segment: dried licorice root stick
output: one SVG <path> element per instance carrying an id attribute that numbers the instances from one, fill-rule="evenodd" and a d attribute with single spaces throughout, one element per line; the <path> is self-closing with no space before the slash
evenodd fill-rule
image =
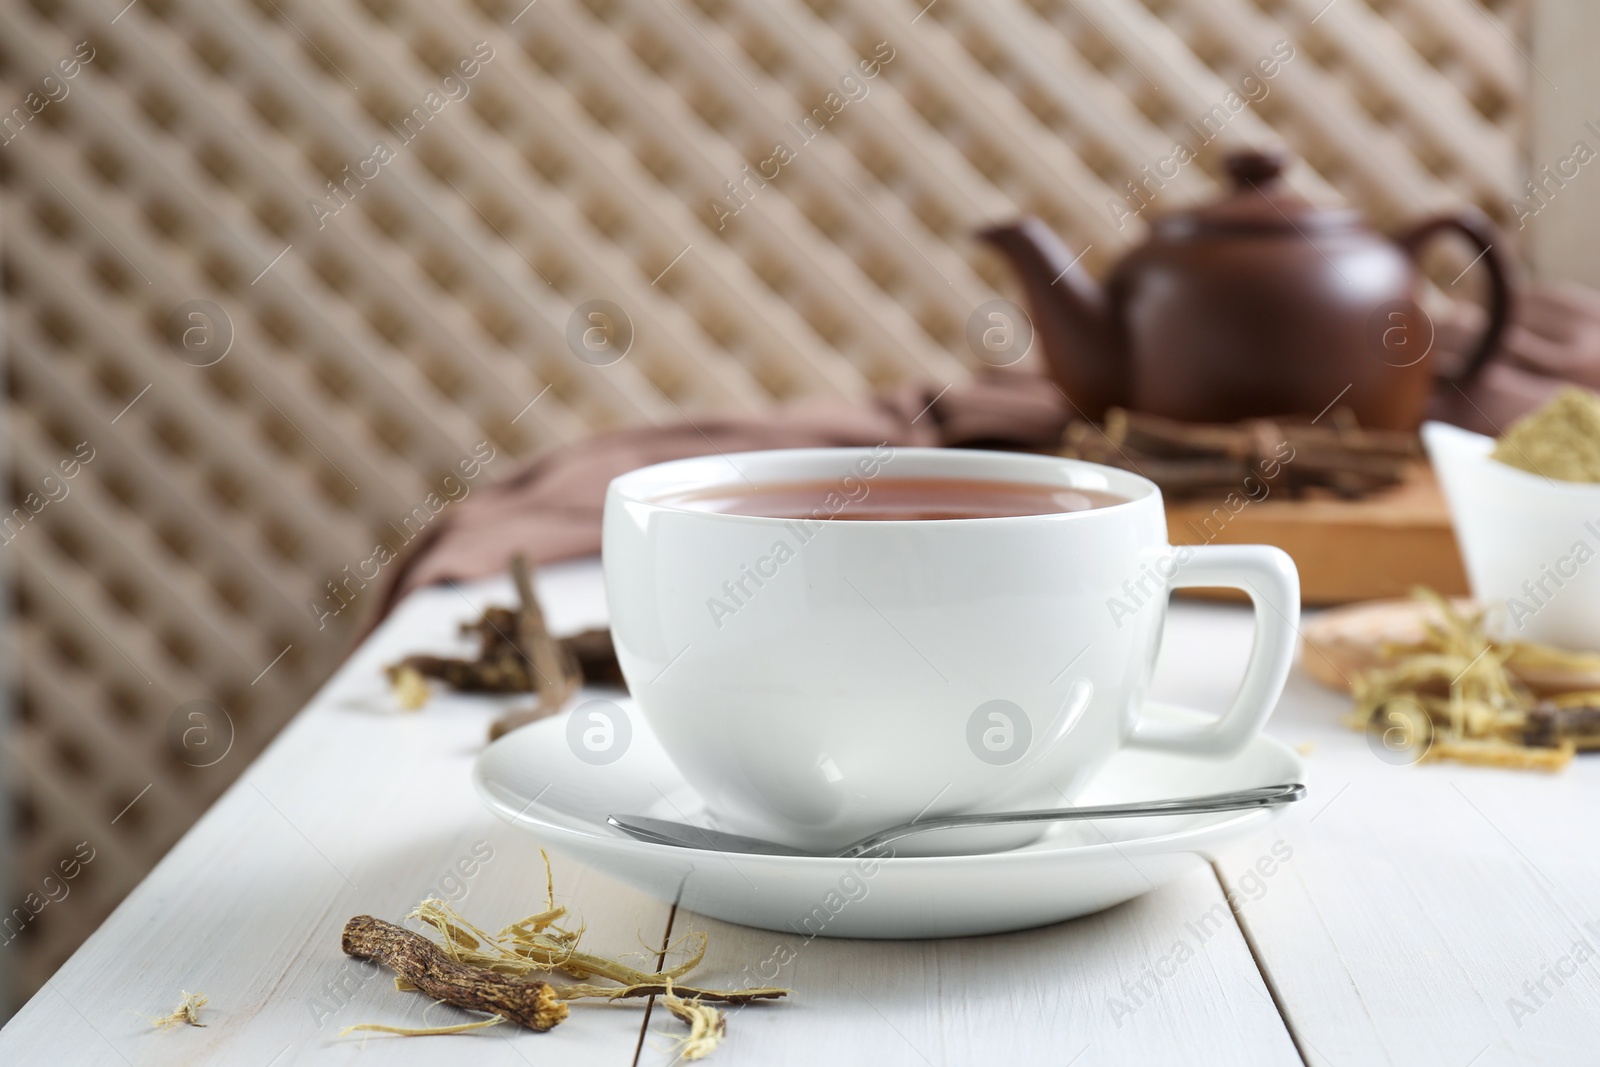
<path id="1" fill-rule="evenodd" d="M 550 636 L 541 607 L 533 590 L 530 570 L 526 557 L 518 553 L 509 562 L 521 603 L 517 618 L 517 646 L 527 658 L 533 672 L 533 686 L 538 696 L 540 710 L 548 714 L 556 712 L 582 683 L 569 654 Z"/>
<path id="2" fill-rule="evenodd" d="M 567 1017 L 569 1007 L 558 999 L 555 989 L 545 981 L 501 975 L 487 968 L 456 962 L 424 936 L 364 914 L 351 919 L 343 930 L 342 950 L 350 956 L 377 960 L 394 970 L 396 975 L 425 994 L 457 1007 L 499 1015 L 537 1031 L 547 1031 Z"/>
<path id="3" fill-rule="evenodd" d="M 565 907 L 554 903 L 553 887 L 546 856 L 548 908 L 540 914 L 524 918 L 494 934 L 477 927 L 436 897 L 421 902 L 407 918 L 416 918 L 437 930 L 446 940 L 442 950 L 456 959 L 502 973 L 560 971 L 580 981 L 596 976 L 618 984 L 614 987 L 589 984 L 556 986 L 556 994 L 563 1002 L 584 998 L 616 999 L 653 996 L 672 990 L 698 999 L 735 1003 L 784 997 L 790 990 L 767 987 L 727 990 L 702 989 L 681 984 L 680 979 L 700 965 L 706 950 L 706 935 L 698 934 L 700 948 L 674 967 L 655 973 L 641 971 L 619 960 L 583 952 L 578 946 L 583 930 L 566 930 L 554 924 L 568 913 Z"/>

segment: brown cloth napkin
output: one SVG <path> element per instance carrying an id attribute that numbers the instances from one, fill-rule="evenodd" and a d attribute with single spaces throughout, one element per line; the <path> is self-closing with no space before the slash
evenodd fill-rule
<path id="1" fill-rule="evenodd" d="M 414 547 L 383 594 L 372 620 L 380 620 L 410 590 L 447 580 L 474 579 L 505 571 L 510 556 L 521 551 L 534 565 L 599 553 L 604 492 L 611 478 L 645 465 L 703 454 L 806 447 L 911 446 L 1034 448 L 1054 445 L 1060 440 L 1072 410 L 1063 395 L 1049 382 L 1032 374 L 1000 373 L 960 385 L 912 384 L 883 393 L 867 404 L 816 400 L 797 403 L 760 416 L 704 417 L 683 425 L 630 429 L 601 436 L 558 450 L 528 465 L 507 480 L 481 488 L 446 513 Z"/>
<path id="2" fill-rule="evenodd" d="M 542 457 L 505 481 L 482 488 L 445 514 L 401 565 L 371 618 L 378 621 L 410 590 L 446 580 L 466 580 L 503 572 L 512 553 L 523 552 L 534 565 L 598 553 L 604 491 L 612 477 L 648 464 L 709 453 L 785 448 L 871 445 L 1024 448 L 1053 447 L 1074 412 L 1060 390 L 1035 374 L 1002 372 L 962 385 L 912 384 L 884 393 L 865 405 L 832 400 L 801 402 L 760 416 L 706 417 L 684 425 L 631 429 L 594 438 Z M 1436 391 L 1429 416 L 1497 436 L 1509 422 L 1538 406 L 1568 381 L 1600 389 L 1600 293 L 1577 286 L 1528 287 L 1518 294 L 1514 321 L 1494 362 L 1465 390 L 1443 382 Z M 1451 317 L 1437 324 L 1440 367 L 1456 365 L 1481 331 L 1482 311 L 1462 304 Z"/>
<path id="3" fill-rule="evenodd" d="M 1517 293 L 1513 320 L 1494 359 L 1470 386 L 1463 388 L 1441 382 L 1434 395 L 1429 417 L 1498 437 L 1511 422 L 1545 403 L 1566 383 L 1600 390 L 1600 292 L 1575 284 L 1527 286 Z M 1482 330 L 1483 312 L 1477 306 L 1458 303 L 1449 319 L 1439 320 L 1437 342 L 1445 368 L 1454 364 Z"/>

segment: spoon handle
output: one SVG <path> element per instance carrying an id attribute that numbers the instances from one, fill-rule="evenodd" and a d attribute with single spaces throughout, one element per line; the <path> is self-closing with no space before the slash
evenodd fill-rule
<path id="1" fill-rule="evenodd" d="M 1304 784 L 1287 783 L 1220 794 L 1127 804 L 960 815 L 929 819 L 886 829 L 855 842 L 835 855 L 845 858 L 853 858 L 905 837 L 936 830 L 1014 824 L 1160 815 L 1202 814 L 1282 805 L 1303 799 L 1306 791 Z"/>

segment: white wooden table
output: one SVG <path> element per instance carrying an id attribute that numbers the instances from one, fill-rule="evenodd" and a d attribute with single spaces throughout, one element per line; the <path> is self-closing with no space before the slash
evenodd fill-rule
<path id="1" fill-rule="evenodd" d="M 796 989 L 790 1002 L 738 1010 L 714 1062 L 729 1064 L 1275 1064 L 1475 1066 L 1600 1063 L 1600 759 L 1581 760 L 1559 777 L 1439 765 L 1389 766 L 1339 723 L 1345 701 L 1296 676 L 1268 730 L 1285 741 L 1310 744 L 1311 798 L 1265 834 L 1170 886 L 1097 916 L 1022 934 L 938 942 L 809 942 L 777 981 Z M 336 1035 L 356 1021 L 428 1026 L 465 1017 L 361 972 L 338 949 L 343 922 L 361 912 L 398 920 L 464 857 L 493 853 L 457 891 L 463 912 L 489 929 L 542 907 L 544 875 L 533 838 L 496 820 L 478 803 L 467 776 L 501 701 L 440 696 L 421 714 L 397 710 L 378 668 L 408 651 L 457 647 L 456 626 L 485 602 L 510 602 L 507 582 L 419 592 L 403 605 L 0 1035 L 0 1064 L 191 1064 L 273 1067 L 296 1063 L 666 1064 L 682 1024 L 637 1005 L 578 1004 L 567 1022 L 545 1035 L 504 1026 L 468 1035 L 411 1039 Z M 651 953 L 689 929 L 710 931 L 712 948 L 699 979 L 736 985 L 786 937 L 682 913 L 555 855 L 556 892 L 581 910 L 594 951 Z M 1215 711 L 1225 706 L 1246 657 L 1250 621 L 1242 609 L 1181 603 L 1172 612 L 1155 695 Z M 538 579 L 557 633 L 604 620 L 597 565 L 548 567 Z M 144 1016 L 172 1010 L 182 990 L 206 992 L 205 1027 L 152 1032 Z M 1223 900 L 1225 889 L 1242 895 L 1237 921 L 1200 941 L 1191 926 Z"/>

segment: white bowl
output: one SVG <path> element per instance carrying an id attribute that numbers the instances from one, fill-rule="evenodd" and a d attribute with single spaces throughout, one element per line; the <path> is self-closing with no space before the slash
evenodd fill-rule
<path id="1" fill-rule="evenodd" d="M 1421 429 L 1424 443 L 1448 502 L 1474 598 L 1488 609 L 1489 630 L 1498 638 L 1533 641 L 1574 650 L 1600 651 L 1600 485 L 1553 480 L 1491 459 L 1494 439 L 1443 423 L 1429 422 Z"/>

